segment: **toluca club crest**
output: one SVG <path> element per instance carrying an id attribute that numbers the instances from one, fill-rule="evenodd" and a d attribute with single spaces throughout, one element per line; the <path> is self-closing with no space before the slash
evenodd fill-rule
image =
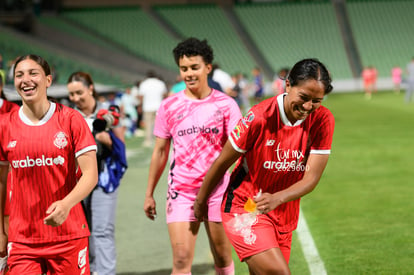
<path id="1" fill-rule="evenodd" d="M 59 132 L 55 135 L 54 140 L 54 144 L 57 148 L 61 149 L 67 146 L 68 143 L 66 135 L 64 132 Z"/>

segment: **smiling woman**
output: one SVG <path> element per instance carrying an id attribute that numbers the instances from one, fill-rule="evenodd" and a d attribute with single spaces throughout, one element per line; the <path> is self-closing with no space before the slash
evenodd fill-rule
<path id="1" fill-rule="evenodd" d="M 316 59 L 306 59 L 300 61 L 293 66 L 286 81 L 286 93 L 268 99 L 252 107 L 246 116 L 241 119 L 230 135 L 220 154 L 208 171 L 195 201 L 194 208 L 195 216 L 201 219 L 206 214 L 205 205 L 211 193 L 216 187 L 227 169 L 237 160 L 221 207 L 224 229 L 240 259 L 248 264 L 250 274 L 290 274 L 289 263 L 292 235 L 297 226 L 299 213 L 299 199 L 313 190 L 316 186 L 326 166 L 330 152 L 334 128 L 334 118 L 330 111 L 321 105 L 323 97 L 332 90 L 331 79 L 325 66 Z M 244 217 L 249 210 L 244 207 L 249 198 L 254 198 L 255 207 L 261 213 L 240 230 L 240 223 L 234 222 L 235 217 Z"/>
<path id="2" fill-rule="evenodd" d="M 89 273 L 89 264 L 87 255 L 89 230 L 80 201 L 89 194 L 97 182 L 96 145 L 92 135 L 85 121 L 77 111 L 57 103 L 51 102 L 47 99 L 47 89 L 52 83 L 49 65 L 42 57 L 35 55 L 26 55 L 18 58 L 14 67 L 14 85 L 22 101 L 22 107 L 1 116 L 0 127 L 2 134 L 0 138 L 0 204 L 5 204 L 8 166 L 12 163 L 10 172 L 13 179 L 12 194 L 13 202 L 10 206 L 10 229 L 7 236 L 3 226 L 3 215 L 0 215 L 0 256 L 5 256 L 7 242 L 9 242 L 9 274 L 24 274 L 28 272 L 35 274 L 74 274 Z M 78 179 L 76 172 L 79 167 L 83 174 Z M 22 255 L 30 255 L 22 260 Z"/>

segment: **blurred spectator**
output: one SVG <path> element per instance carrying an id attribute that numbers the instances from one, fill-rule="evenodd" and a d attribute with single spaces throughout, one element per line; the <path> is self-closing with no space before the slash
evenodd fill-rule
<path id="1" fill-rule="evenodd" d="M 0 54 L 0 70 L 4 70 L 4 60 L 2 54 Z"/>
<path id="2" fill-rule="evenodd" d="M 185 89 L 186 89 L 186 85 L 181 76 L 182 75 L 177 75 L 176 81 L 171 87 L 169 92 L 169 96 L 170 96 L 179 92 Z"/>
<path id="3" fill-rule="evenodd" d="M 362 72 L 363 85 L 364 87 L 365 95 L 366 99 L 371 99 L 373 91 L 374 92 L 376 92 L 377 72 L 376 68 L 374 66 L 370 65 L 370 66 L 365 67 Z"/>
<path id="4" fill-rule="evenodd" d="M 140 99 L 139 92 L 139 86 L 141 82 L 140 80 L 137 80 L 131 88 L 131 93 L 133 97 L 134 97 L 136 101 L 137 121 L 136 120 L 135 135 L 138 136 L 143 136 L 142 123 L 143 116 L 142 105 L 142 100 Z"/>
<path id="5" fill-rule="evenodd" d="M 391 71 L 392 79 L 394 87 L 394 92 L 398 94 L 399 92 L 400 94 L 400 87 L 402 80 L 402 69 L 398 66 L 394 66 Z"/>
<path id="6" fill-rule="evenodd" d="M 18 57 L 17 57 L 13 60 L 11 60 L 7 62 L 7 68 L 6 80 L 6 84 L 13 84 L 14 82 L 14 67 L 15 61 L 16 61 Z"/>
<path id="7" fill-rule="evenodd" d="M 240 97 L 242 105 L 244 109 L 244 112 L 247 113 L 250 108 L 250 88 L 251 88 L 249 84 L 245 74 L 241 73 L 239 73 L 238 76 L 238 84 L 241 89 L 241 92 Z"/>
<path id="8" fill-rule="evenodd" d="M 238 73 L 232 75 L 232 79 L 234 83 L 234 86 L 232 90 L 234 91 L 234 92 L 231 97 L 235 100 L 239 107 L 240 108 L 241 108 L 242 102 L 241 100 L 242 88 L 240 85 L 240 80 L 239 82 L 240 74 Z"/>
<path id="9" fill-rule="evenodd" d="M 233 88 L 235 84 L 232 79 L 231 75 L 226 72 L 220 68 L 218 64 L 213 64 L 212 73 L 212 80 L 213 80 L 218 83 L 221 87 L 223 92 L 232 97 L 234 97 L 236 94 L 233 89 Z"/>
<path id="10" fill-rule="evenodd" d="M 405 102 L 407 103 L 411 102 L 413 91 L 414 93 L 414 55 L 411 60 L 407 65 L 406 69 L 407 73 L 407 87 L 406 91 Z"/>
<path id="11" fill-rule="evenodd" d="M 149 147 L 153 146 L 154 140 L 153 131 L 155 119 L 155 115 L 163 99 L 167 94 L 168 91 L 165 82 L 156 77 L 155 71 L 147 71 L 147 78 L 141 82 L 138 92 L 143 108 L 143 118 L 145 126 L 145 138 L 143 144 L 144 147 Z"/>
<path id="12" fill-rule="evenodd" d="M 264 93 L 264 86 L 263 77 L 261 71 L 262 70 L 258 67 L 254 67 L 252 71 L 253 79 L 254 90 L 254 94 L 255 102 L 258 103 L 263 99 Z"/>
<path id="13" fill-rule="evenodd" d="M 285 93 L 285 85 L 286 77 L 289 71 L 289 68 L 281 68 L 277 74 L 274 78 L 274 80 L 272 84 L 272 89 L 275 95 L 277 95 Z"/>
<path id="14" fill-rule="evenodd" d="M 133 96 L 131 92 L 131 88 L 128 87 L 123 94 L 120 101 L 121 102 L 120 106 L 121 112 L 124 116 L 124 124 L 126 128 L 125 137 L 128 138 L 132 137 L 135 131 L 137 120 L 137 99 Z"/>

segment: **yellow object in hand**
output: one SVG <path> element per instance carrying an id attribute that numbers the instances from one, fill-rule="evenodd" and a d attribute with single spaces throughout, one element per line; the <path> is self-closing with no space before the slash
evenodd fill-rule
<path id="1" fill-rule="evenodd" d="M 244 205 L 244 210 L 246 210 L 246 211 L 251 213 L 252 212 L 256 211 L 256 203 L 250 198 L 248 198 L 248 199 Z"/>

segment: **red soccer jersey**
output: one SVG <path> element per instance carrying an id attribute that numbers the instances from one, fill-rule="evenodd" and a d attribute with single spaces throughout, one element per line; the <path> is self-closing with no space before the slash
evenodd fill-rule
<path id="1" fill-rule="evenodd" d="M 229 139 L 234 149 L 245 154 L 239 160 L 232 174 L 230 182 L 222 208 L 224 212 L 244 213 L 243 207 L 248 198 L 253 198 L 259 191 L 273 193 L 287 188 L 302 178 L 306 169 L 306 162 L 310 154 L 329 154 L 331 146 L 334 128 L 334 118 L 330 111 L 322 105 L 305 119 L 297 122 L 293 125 L 289 122 L 284 111 L 283 103 L 284 93 L 278 96 L 268 99 L 259 104 L 254 106 L 238 124 L 233 131 Z M 286 232 L 292 231 L 296 228 L 299 212 L 299 199 L 281 205 L 267 215 L 273 218 L 281 231 Z"/>
<path id="2" fill-rule="evenodd" d="M 0 99 L 0 114 L 7 113 L 13 110 L 18 110 L 20 107 L 16 103 L 12 102 L 2 99 Z"/>
<path id="3" fill-rule="evenodd" d="M 35 125 L 23 114 L 22 109 L 1 115 L 0 120 L 0 163 L 4 165 L 11 164 L 12 170 L 13 185 L 10 214 L 9 241 L 25 243 L 42 243 L 62 241 L 89 236 L 89 231 L 83 209 L 80 203 L 73 207 L 64 223 L 60 226 L 54 227 L 44 224 L 44 219 L 47 215 L 46 211 L 53 202 L 63 199 L 76 186 L 76 157 L 90 150 L 96 150 L 96 145 L 93 137 L 83 117 L 75 110 L 59 104 L 52 103 L 47 113 L 40 123 Z"/>

